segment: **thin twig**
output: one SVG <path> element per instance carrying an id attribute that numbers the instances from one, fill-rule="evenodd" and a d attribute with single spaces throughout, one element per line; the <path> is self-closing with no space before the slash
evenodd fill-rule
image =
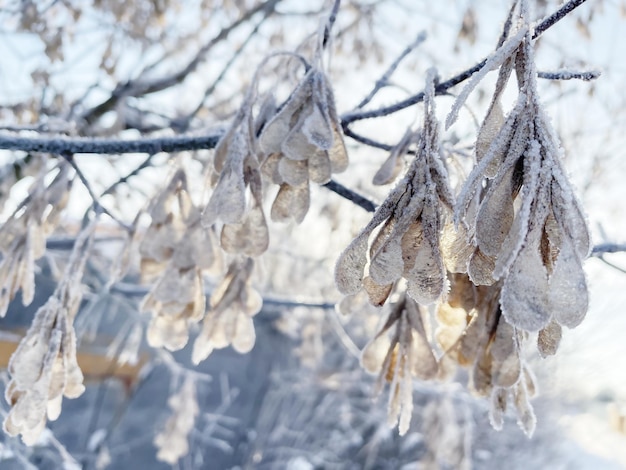
<path id="1" fill-rule="evenodd" d="M 369 212 L 374 212 L 376 209 L 376 204 L 368 199 L 347 188 L 339 183 L 333 180 L 323 185 L 323 186 L 355 204 Z"/>
<path id="2" fill-rule="evenodd" d="M 544 72 L 538 72 L 537 75 L 538 77 L 543 79 L 558 80 L 564 80 L 579 79 L 585 81 L 590 81 L 599 78 L 602 72 L 595 70 L 591 71 L 578 72 L 566 71 Z"/>
<path id="3" fill-rule="evenodd" d="M 326 310 L 335 308 L 335 304 L 328 302 L 311 302 L 271 298 L 263 298 L 263 305 L 277 307 L 290 307 L 288 308 L 299 307 L 316 308 Z M 123 282 L 117 282 L 111 286 L 111 292 L 121 294 L 130 297 L 141 297 L 146 295 L 149 291 L 149 287 Z M 209 296 L 213 293 L 209 290 L 205 288 L 205 295 Z"/>
<path id="4" fill-rule="evenodd" d="M 539 24 L 535 28 L 534 33 L 532 37 L 534 39 L 538 38 L 541 34 L 551 27 L 567 15 L 576 8 L 584 3 L 587 0 L 571 0 L 565 4 L 551 15 L 546 18 Z"/>
<path id="5" fill-rule="evenodd" d="M 196 56 L 182 69 L 172 74 L 162 78 L 150 81 L 142 81 L 141 78 L 118 85 L 107 100 L 84 113 L 82 119 L 90 125 L 106 112 L 113 108 L 120 99 L 131 96 L 136 97 L 158 92 L 164 90 L 180 83 L 202 63 L 208 53 L 214 46 L 228 37 L 230 33 L 241 25 L 246 23 L 256 14 L 261 11 L 272 12 L 280 0 L 269 0 L 258 5 L 244 14 L 237 20 L 227 27 L 223 29 L 197 52 Z"/>
<path id="6" fill-rule="evenodd" d="M 391 151 L 394 147 L 393 145 L 386 144 L 375 140 L 368 137 L 363 136 L 355 132 L 346 125 L 342 127 L 344 135 L 353 139 L 354 140 L 370 147 L 376 148 L 387 151 Z"/>
<path id="7" fill-rule="evenodd" d="M 189 114 L 183 118 L 173 122 L 174 126 L 181 131 L 186 131 L 192 119 L 197 115 L 204 105 L 209 96 L 211 95 L 227 73 L 233 64 L 253 38 L 257 34 L 260 27 L 270 15 L 273 10 L 269 10 L 261 20 L 256 25 L 236 51 L 232 55 L 216 78 L 205 91 L 202 99 L 196 108 Z"/>
<path id="8" fill-rule="evenodd" d="M 155 154 L 149 154 L 147 158 L 143 162 L 130 172 L 113 183 L 107 188 L 102 192 L 101 197 L 112 193 L 115 189 L 119 185 L 127 182 L 131 177 L 135 176 L 139 173 L 144 169 L 150 166 L 153 158 Z"/>
<path id="9" fill-rule="evenodd" d="M 358 359 L 362 355 L 360 350 L 346 331 L 343 325 L 340 321 L 336 309 L 331 309 L 333 310 L 329 310 L 329 315 L 332 322 L 335 328 L 334 329 L 335 333 L 342 344 L 351 355 Z"/>
<path id="10" fill-rule="evenodd" d="M 389 84 L 389 80 L 400 64 L 408 55 L 426 39 L 426 34 L 423 30 L 417 36 L 414 41 L 405 48 L 384 73 L 376 82 L 374 87 L 366 97 L 357 105 L 355 109 L 359 109 L 362 108 L 368 104 L 380 90 Z"/>
<path id="11" fill-rule="evenodd" d="M 88 192 L 93 202 L 93 207 L 96 213 L 101 212 L 107 215 L 121 226 L 127 230 L 131 230 L 130 226 L 118 218 L 105 207 L 101 204 L 98 197 L 95 193 L 89 182 L 74 160 L 73 155 L 64 153 L 63 156 L 65 159 L 72 167 L 85 188 Z"/>
<path id="12" fill-rule="evenodd" d="M 341 0 L 335 0 L 327 23 L 324 30 L 324 35 L 322 43 L 322 47 L 326 47 L 327 44 L 330 37 L 331 30 L 334 25 L 341 2 Z"/>
<path id="13" fill-rule="evenodd" d="M 600 243 L 602 244 L 595 245 L 592 250 L 591 255 L 595 257 L 600 257 L 607 253 L 611 253 L 626 252 L 626 243 Z"/>

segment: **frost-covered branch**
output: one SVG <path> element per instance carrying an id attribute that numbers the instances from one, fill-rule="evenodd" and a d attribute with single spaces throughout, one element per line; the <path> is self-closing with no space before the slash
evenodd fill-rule
<path id="1" fill-rule="evenodd" d="M 360 120 L 382 117 L 392 114 L 423 101 L 425 96 L 424 90 L 412 96 L 392 105 L 369 111 L 353 111 L 342 116 L 342 126 L 345 134 L 348 135 L 347 126 L 351 123 Z M 534 29 L 533 39 L 537 38 L 544 32 L 555 24 L 576 8 L 584 3 L 587 0 L 570 0 L 557 11 L 539 23 Z M 481 62 L 443 82 L 436 84 L 435 89 L 435 94 L 440 95 L 445 93 L 451 88 L 465 81 L 485 66 L 487 59 L 483 59 Z"/>
<path id="2" fill-rule="evenodd" d="M 539 71 L 537 75 L 538 77 L 543 79 L 558 80 L 566 80 L 579 79 L 585 81 L 589 81 L 597 79 L 601 76 L 601 72 L 596 70 L 578 72 L 563 70 L 564 71 L 547 72 L 543 72 Z"/>
<path id="3" fill-rule="evenodd" d="M 576 8 L 583 4 L 587 0 L 571 0 L 566 3 L 560 8 L 552 14 L 546 18 L 540 23 L 535 27 L 534 33 L 532 37 L 535 39 L 541 35 L 545 31 L 551 27 L 570 13 Z"/>
<path id="4" fill-rule="evenodd" d="M 71 154 L 110 154 L 143 153 L 154 154 L 162 152 L 169 153 L 197 150 L 210 149 L 215 147 L 221 136 L 220 134 L 201 136 L 185 136 L 133 139 L 87 138 L 43 137 L 31 137 L 4 135 L 0 135 L 0 149 L 17 151 L 49 153 L 54 155 Z"/>

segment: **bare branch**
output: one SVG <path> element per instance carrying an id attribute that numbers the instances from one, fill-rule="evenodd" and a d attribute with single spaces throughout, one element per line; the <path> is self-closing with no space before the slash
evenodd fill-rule
<path id="1" fill-rule="evenodd" d="M 322 44 L 323 48 L 326 46 L 330 37 L 330 33 L 335 22 L 339 8 L 340 8 L 341 0 L 335 0 L 327 23 L 324 30 L 324 34 Z"/>
<path id="2" fill-rule="evenodd" d="M 380 90 L 389 84 L 389 80 L 400 64 L 406 57 L 426 39 L 426 34 L 423 30 L 417 36 L 414 41 L 405 48 L 401 53 L 392 63 L 379 80 L 377 80 L 374 87 L 370 92 L 356 107 L 356 109 L 360 109 L 369 103 Z"/>
<path id="3" fill-rule="evenodd" d="M 607 253 L 611 253 L 626 252 L 626 243 L 602 243 L 594 246 L 590 256 L 600 257 Z"/>
<path id="4" fill-rule="evenodd" d="M 369 212 L 374 212 L 376 209 L 376 204 L 364 197 L 349 189 L 337 182 L 332 180 L 323 185 L 323 186 L 339 195 L 344 198 L 352 202 L 365 210 Z"/>
<path id="5" fill-rule="evenodd" d="M 88 192 L 93 201 L 93 205 L 92 206 L 97 213 L 101 212 L 107 215 L 121 226 L 130 231 L 130 226 L 111 213 L 108 209 L 101 204 L 98 197 L 95 193 L 89 182 L 74 160 L 72 154 L 63 153 L 62 156 L 72 167 Z"/>
<path id="6" fill-rule="evenodd" d="M 203 107 L 207 99 L 215 90 L 233 64 L 245 48 L 256 35 L 259 29 L 268 17 L 268 13 L 258 22 L 250 33 L 226 63 L 217 77 L 205 91 L 202 99 L 196 108 L 188 115 L 183 118 L 176 120 L 172 123 L 174 128 L 183 132 L 187 130 L 191 121 Z"/>
<path id="7" fill-rule="evenodd" d="M 307 302 L 293 301 L 285 299 L 265 298 L 263 300 L 264 305 L 268 306 L 287 307 L 303 307 L 324 309 L 327 310 L 335 308 L 335 304 L 328 302 Z M 111 292 L 120 294 L 131 297 L 144 297 L 150 290 L 149 286 L 145 286 L 123 282 L 119 282 L 112 285 Z M 212 295 L 210 291 L 205 289 L 205 294 L 208 296 Z"/>
<path id="8" fill-rule="evenodd" d="M 230 33 L 241 25 L 246 23 L 256 14 L 260 12 L 265 12 L 266 16 L 272 13 L 275 7 L 282 0 L 270 0 L 261 3 L 254 8 L 248 11 L 232 24 L 222 30 L 198 51 L 195 57 L 182 69 L 172 74 L 153 81 L 142 81 L 141 78 L 118 85 L 107 100 L 84 113 L 82 119 L 90 125 L 106 112 L 112 109 L 120 99 L 130 96 L 136 97 L 158 92 L 164 90 L 182 82 L 188 75 L 195 71 L 205 58 L 207 54 L 214 46 L 228 37 Z"/>

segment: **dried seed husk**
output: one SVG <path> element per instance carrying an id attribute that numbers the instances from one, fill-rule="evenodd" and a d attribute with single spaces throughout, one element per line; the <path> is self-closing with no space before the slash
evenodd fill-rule
<path id="1" fill-rule="evenodd" d="M 438 246 L 433 243 L 438 243 L 437 239 L 433 240 L 424 233 L 424 226 L 416 222 L 410 226 L 402 238 L 402 251 L 404 264 L 403 271 L 408 283 L 407 291 L 411 297 L 419 303 L 426 305 L 435 301 L 440 297 L 444 290 L 445 282 L 445 271 Z"/>
<path id="2" fill-rule="evenodd" d="M 479 163 L 487 153 L 491 144 L 498 136 L 504 122 L 504 116 L 500 100 L 497 100 L 491 105 L 479 130 L 475 147 L 476 159 Z M 488 178 L 493 178 L 496 174 L 500 164 L 504 158 L 505 153 L 504 148 L 500 150 L 500 154 L 495 156 L 492 161 L 487 167 L 484 174 Z"/>
<path id="3" fill-rule="evenodd" d="M 548 356 L 555 355 L 558 349 L 562 336 L 562 328 L 560 324 L 553 320 L 548 325 L 539 331 L 537 341 L 538 350 L 540 354 L 544 358 Z"/>
<path id="4" fill-rule="evenodd" d="M 547 325 L 550 320 L 552 313 L 549 302 L 549 293 L 550 288 L 546 269 L 542 262 L 538 244 L 538 234 L 529 234 L 530 239 L 520 252 L 511 267 L 509 274 L 504 281 L 501 299 L 502 311 L 507 321 L 512 325 L 525 331 L 538 331 Z"/>
<path id="5" fill-rule="evenodd" d="M 333 146 L 328 151 L 328 156 L 330 160 L 332 173 L 340 173 L 348 169 L 349 161 L 347 152 L 341 131 L 339 129 L 338 125 L 333 125 Z"/>
<path id="6" fill-rule="evenodd" d="M 529 438 L 532 437 L 536 427 L 536 417 L 532 406 L 530 403 L 525 381 L 519 381 L 514 391 L 514 402 L 518 416 L 518 424 L 520 427 Z"/>
<path id="7" fill-rule="evenodd" d="M 240 223 L 224 225 L 221 232 L 221 246 L 226 252 L 236 254 L 243 254 L 247 256 L 254 257 L 259 256 L 266 251 L 269 245 L 269 233 L 263 210 L 258 201 L 255 201 L 244 216 Z"/>
<path id="8" fill-rule="evenodd" d="M 492 374 L 493 384 L 502 387 L 511 387 L 520 379 L 522 368 L 519 349 L 514 328 L 506 322 L 504 318 L 500 317 L 494 339 L 490 347 L 490 353 L 493 359 L 494 364 Z"/>
<path id="9" fill-rule="evenodd" d="M 244 160 L 246 156 L 243 140 L 236 153 L 230 154 L 216 186 L 202 215 L 202 223 L 206 226 L 210 226 L 219 218 L 226 223 L 235 223 L 239 222 L 245 213 L 246 205 L 246 185 L 244 179 Z"/>
<path id="10" fill-rule="evenodd" d="M 463 309 L 450 306 L 448 303 L 439 303 L 436 314 L 439 326 L 435 332 L 435 338 L 440 348 L 445 351 L 453 347 L 463 333 L 467 325 L 467 312 Z"/>
<path id="11" fill-rule="evenodd" d="M 329 182 L 331 178 L 331 162 L 326 151 L 321 150 L 317 150 L 308 156 L 308 170 L 310 179 L 317 184 L 325 184 Z"/>
<path id="12" fill-rule="evenodd" d="M 402 276 L 403 268 L 403 252 L 401 244 L 401 239 L 397 237 L 388 237 L 370 260 L 369 273 L 373 281 L 380 285 L 386 285 L 394 282 Z"/>
<path id="13" fill-rule="evenodd" d="M 556 321 L 560 324 L 569 328 L 574 328 L 580 324 L 586 315 L 589 301 L 587 285 L 581 259 L 576 252 L 574 246 L 566 237 L 561 244 L 559 254 L 556 260 L 553 271 L 548 281 L 549 286 L 548 303 Z"/>
<path id="14" fill-rule="evenodd" d="M 286 158 L 280 158 L 278 165 L 278 172 L 280 176 L 279 180 L 292 186 L 299 186 L 305 184 L 309 178 L 308 162 L 305 160 L 294 160 Z"/>
<path id="15" fill-rule="evenodd" d="M 386 285 L 380 285 L 373 281 L 371 277 L 367 276 L 363 279 L 363 287 L 367 294 L 369 302 L 374 306 L 381 307 L 385 303 L 391 292 L 393 287 L 393 283 Z"/>
<path id="16" fill-rule="evenodd" d="M 468 268 L 468 264 L 473 253 L 476 248 L 468 242 L 467 228 L 463 225 L 459 225 L 458 230 L 455 229 L 454 224 L 450 222 L 444 225 L 440 243 L 445 268 L 450 272 L 455 273 L 466 273 Z"/>
<path id="17" fill-rule="evenodd" d="M 282 153 L 281 147 L 291 128 L 294 117 L 298 117 L 306 101 L 310 99 L 315 70 L 311 69 L 306 75 L 280 109 L 268 123 L 263 130 L 259 138 L 259 144 L 262 151 L 267 155 L 275 153 Z"/>
<path id="18" fill-rule="evenodd" d="M 490 189 L 481 203 L 477 216 L 476 227 L 476 244 L 482 253 L 495 258 L 500 252 L 502 245 L 510 230 L 513 223 L 514 215 L 513 199 L 512 195 L 513 189 L 513 169 L 510 169 L 504 177 L 499 181 L 494 180 Z"/>
<path id="19" fill-rule="evenodd" d="M 372 183 L 375 185 L 381 185 L 390 184 L 400 173 L 404 167 L 404 163 L 402 157 L 407 151 L 413 137 L 413 131 L 409 128 L 408 128 L 399 143 L 393 148 L 388 157 L 373 177 Z"/>
<path id="20" fill-rule="evenodd" d="M 307 114 L 313 105 L 309 103 L 302 112 L 297 123 L 289 132 L 283 142 L 280 149 L 284 157 L 296 160 L 306 160 L 314 153 L 319 150 L 317 146 L 309 141 L 309 140 L 302 130 L 303 125 Z"/>
<path id="21" fill-rule="evenodd" d="M 362 367 L 367 371 L 373 374 L 378 374 L 382 369 L 385 359 L 389 352 L 391 345 L 391 341 L 387 335 L 379 334 L 366 345 L 361 354 L 360 362 Z"/>
<path id="22" fill-rule="evenodd" d="M 572 241 L 578 256 L 582 259 L 586 258 L 589 254 L 591 245 L 589 233 L 585 217 L 578 201 L 570 188 L 564 189 L 559 181 L 553 180 L 551 187 L 552 208 L 554 212 L 554 216 L 560 227 L 562 227 L 565 233 Z"/>
<path id="23" fill-rule="evenodd" d="M 310 205 L 310 191 L 308 182 L 300 186 L 292 186 L 285 183 L 281 185 L 278 193 L 272 205 L 271 212 L 271 219 L 276 222 L 286 221 L 292 219 L 297 223 L 301 223 L 306 215 Z"/>
<path id="24" fill-rule="evenodd" d="M 232 341 L 232 345 L 234 350 L 241 354 L 245 354 L 251 351 L 254 346 L 256 337 L 253 321 L 248 315 L 242 314 L 236 314 L 235 318 L 236 318 L 234 327 L 235 331 Z"/>
<path id="25" fill-rule="evenodd" d="M 326 151 L 331 149 L 333 145 L 333 131 L 327 115 L 320 109 L 319 105 L 313 104 L 302 125 L 302 132 L 312 144 L 316 146 L 318 149 Z"/>
<path id="26" fill-rule="evenodd" d="M 488 256 L 481 252 L 479 248 L 476 248 L 470 260 L 468 267 L 468 273 L 469 277 L 474 284 L 479 285 L 490 286 L 494 284 L 495 282 L 493 275 L 496 260 L 492 257 Z"/>
<path id="27" fill-rule="evenodd" d="M 261 172 L 263 176 L 273 183 L 279 185 L 285 182 L 279 168 L 280 163 L 285 160 L 280 153 L 273 153 L 268 155 L 261 165 Z"/>
<path id="28" fill-rule="evenodd" d="M 501 430 L 504 422 L 504 416 L 506 412 L 508 390 L 504 388 L 494 387 L 491 395 L 489 415 L 490 423 L 495 430 Z"/>

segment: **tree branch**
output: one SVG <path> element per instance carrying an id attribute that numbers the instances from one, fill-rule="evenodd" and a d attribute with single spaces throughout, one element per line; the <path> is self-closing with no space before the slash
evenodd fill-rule
<path id="1" fill-rule="evenodd" d="M 424 97 L 423 91 L 392 105 L 369 111 L 353 111 L 342 116 L 342 126 L 347 135 L 346 129 L 349 124 L 355 121 L 386 116 L 394 113 L 423 101 Z M 555 24 L 576 8 L 587 0 L 570 0 L 558 10 L 538 24 L 533 35 L 533 39 L 537 38 L 544 32 Z M 487 60 L 485 57 L 481 62 L 466 70 L 435 86 L 435 94 L 440 95 L 445 94 L 451 88 L 463 82 L 468 79 L 475 73 L 483 68 Z"/>
<path id="2" fill-rule="evenodd" d="M 101 212 L 107 215 L 121 226 L 127 230 L 131 230 L 128 224 L 118 218 L 105 207 L 101 204 L 91 185 L 74 160 L 72 154 L 65 153 L 62 156 L 72 167 L 86 189 L 93 202 L 92 207 L 97 213 Z"/>
<path id="3" fill-rule="evenodd" d="M 551 15 L 546 18 L 539 24 L 535 28 L 532 38 L 534 39 L 538 38 L 541 34 L 551 27 L 567 15 L 576 8 L 584 3 L 587 0 L 570 0 L 560 8 Z"/>
<path id="4" fill-rule="evenodd" d="M 591 256 L 596 257 L 600 257 L 605 254 L 608 253 L 626 252 L 626 243 L 602 243 L 593 247 L 591 254 Z"/>
<path id="5" fill-rule="evenodd" d="M 574 72 L 564 70 L 566 71 L 544 72 L 538 72 L 537 75 L 538 77 L 543 79 L 558 80 L 564 80 L 579 79 L 585 81 L 590 81 L 596 79 L 600 77 L 601 73 L 600 71 L 595 70 L 580 72 Z"/>
<path id="6" fill-rule="evenodd" d="M 376 209 L 376 204 L 364 197 L 349 189 L 337 182 L 333 180 L 323 185 L 323 186 L 335 193 L 361 207 L 365 210 L 369 212 L 374 212 Z"/>
<path id="7" fill-rule="evenodd" d="M 210 149 L 215 147 L 222 134 L 205 136 L 184 136 L 138 139 L 78 138 L 53 137 L 49 138 L 43 137 L 24 137 L 4 135 L 0 134 L 0 149 L 17 151 L 49 153 L 54 155 L 69 154 L 109 154 L 142 153 L 154 154 L 162 152 L 169 153 L 184 151 Z"/>
<path id="8" fill-rule="evenodd" d="M 389 80 L 404 58 L 405 58 L 426 39 L 426 33 L 422 30 L 417 36 L 415 40 L 404 49 L 401 53 L 392 63 L 382 76 L 376 82 L 374 87 L 370 92 L 356 107 L 357 110 L 367 105 L 381 89 L 389 84 Z"/>
<path id="9" fill-rule="evenodd" d="M 116 87 L 109 98 L 100 104 L 92 108 L 82 115 L 82 119 L 89 124 L 93 124 L 98 118 L 108 111 L 114 108 L 120 99 L 131 96 L 136 97 L 158 92 L 164 90 L 182 82 L 189 74 L 195 71 L 205 58 L 208 52 L 217 44 L 228 37 L 230 33 L 241 25 L 246 23 L 253 16 L 259 12 L 265 11 L 267 15 L 271 14 L 276 6 L 281 0 L 269 0 L 258 5 L 244 14 L 232 24 L 222 30 L 206 44 L 200 48 L 195 57 L 182 69 L 170 75 L 151 81 L 145 81 L 140 78 L 135 80 L 130 80 Z"/>

